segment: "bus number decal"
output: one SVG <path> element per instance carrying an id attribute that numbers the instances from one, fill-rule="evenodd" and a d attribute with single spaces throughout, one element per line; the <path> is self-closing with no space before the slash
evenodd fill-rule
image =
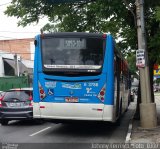
<path id="1" fill-rule="evenodd" d="M 84 83 L 84 86 L 94 87 L 98 87 L 100 85 L 97 83 L 91 82 L 89 83 Z"/>

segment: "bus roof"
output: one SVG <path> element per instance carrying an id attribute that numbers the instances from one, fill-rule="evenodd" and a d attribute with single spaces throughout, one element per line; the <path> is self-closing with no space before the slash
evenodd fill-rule
<path id="1" fill-rule="evenodd" d="M 79 36 L 92 37 L 103 37 L 104 34 L 102 33 L 94 33 L 80 32 L 58 32 L 54 33 L 49 33 L 45 34 L 47 33 L 41 34 L 39 35 L 43 35 L 45 37 L 49 37 L 54 36 L 58 37 L 59 36 L 74 36 L 72 35 L 76 36 L 81 37 Z"/>

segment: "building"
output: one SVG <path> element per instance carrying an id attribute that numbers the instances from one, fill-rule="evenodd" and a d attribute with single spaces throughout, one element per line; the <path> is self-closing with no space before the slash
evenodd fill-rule
<path id="1" fill-rule="evenodd" d="M 18 39 L 4 40 L 0 40 L 0 51 L 3 51 L 5 55 L 5 53 L 7 53 L 16 54 L 20 56 L 22 60 L 23 59 L 28 60 L 33 60 L 34 58 L 34 38 L 27 38 L 25 39 Z"/>
<path id="2" fill-rule="evenodd" d="M 4 40 L 0 40 L 0 77 L 8 76 L 12 76 L 16 75 L 18 76 L 26 74 L 26 73 L 31 74 L 33 73 L 33 68 L 34 50 L 34 39 L 32 38 L 28 38 L 26 39 L 22 39 Z"/>

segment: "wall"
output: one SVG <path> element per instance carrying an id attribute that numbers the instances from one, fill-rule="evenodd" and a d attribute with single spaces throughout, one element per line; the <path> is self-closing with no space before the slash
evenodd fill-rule
<path id="1" fill-rule="evenodd" d="M 5 91 L 13 88 L 17 88 L 30 87 L 29 83 L 28 76 L 24 76 L 22 77 L 0 77 L 0 91 Z"/>
<path id="2" fill-rule="evenodd" d="M 34 53 L 33 48 L 34 47 L 30 45 L 33 45 L 34 39 L 35 38 L 27 38 L 25 39 L 21 39 L 5 40 L 0 40 L 0 50 L 4 52 L 4 53 L 7 52 L 15 54 L 15 53 L 19 55 L 23 59 L 31 60 L 31 59 L 33 60 L 32 56 L 33 54 L 31 56 L 31 52 Z"/>

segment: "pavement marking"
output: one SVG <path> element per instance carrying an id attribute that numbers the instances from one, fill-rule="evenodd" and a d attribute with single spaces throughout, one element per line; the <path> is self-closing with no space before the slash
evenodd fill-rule
<path id="1" fill-rule="evenodd" d="M 32 136 L 30 137 L 37 135 L 38 134 L 51 128 L 52 127 L 48 127 L 46 128 L 45 128 L 41 130 L 30 135 L 28 136 Z"/>
<path id="2" fill-rule="evenodd" d="M 134 110 L 131 117 L 129 124 L 128 130 L 126 138 L 125 143 L 130 143 L 131 139 L 132 130 L 133 126 L 133 121 L 136 110 L 136 105 L 137 101 L 133 102 L 135 103 L 131 103 L 131 105 Z"/>
<path id="3" fill-rule="evenodd" d="M 129 125 L 128 132 L 126 138 L 125 143 L 129 143 L 129 142 L 131 139 L 132 126 L 132 119 Z"/>

